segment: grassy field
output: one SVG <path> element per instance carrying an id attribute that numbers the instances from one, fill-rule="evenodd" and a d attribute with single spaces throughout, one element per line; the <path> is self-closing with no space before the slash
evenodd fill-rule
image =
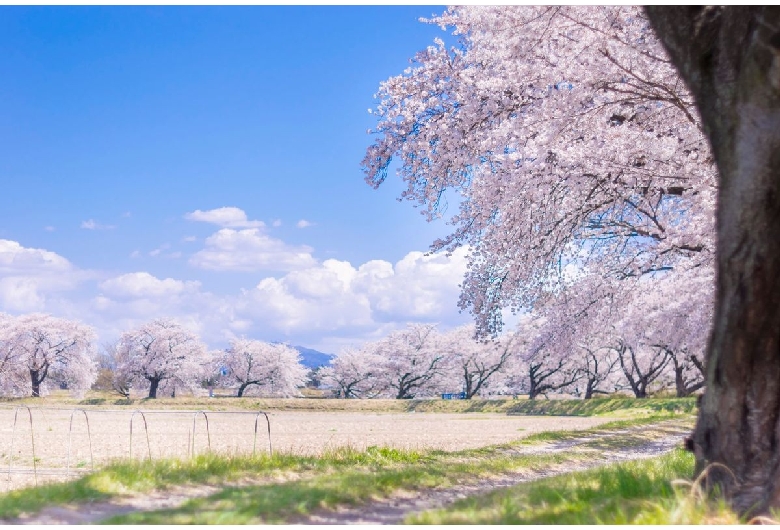
<path id="1" fill-rule="evenodd" d="M 250 456 L 205 454 L 192 459 L 117 462 L 70 483 L 24 489 L 0 495 L 0 518 L 8 519 L 49 506 L 111 500 L 152 491 L 163 491 L 186 484 L 219 485 L 218 493 L 189 501 L 177 508 L 164 511 L 139 512 L 115 518 L 107 522 L 141 524 L 162 522 L 231 524 L 290 521 L 310 513 L 340 505 L 356 505 L 400 491 L 447 487 L 481 478 L 525 470 L 560 469 L 568 465 L 591 461 L 606 450 L 639 446 L 675 428 L 680 432 L 692 426 L 694 399 L 600 399 L 587 402 L 570 400 L 532 401 L 525 400 L 455 401 L 429 400 L 406 401 L 310 400 L 245 400 L 230 399 L 231 408 L 251 409 L 262 406 L 270 410 L 319 410 L 450 412 L 502 412 L 510 414 L 605 416 L 616 420 L 587 431 L 543 432 L 509 444 L 462 451 L 413 451 L 374 447 L 361 451 L 351 448 L 336 448 L 318 457 L 284 454 Z M 611 472 L 620 475 L 619 484 L 634 473 L 641 483 L 655 484 L 632 496 L 609 493 L 614 504 L 560 519 L 562 523 L 643 521 L 643 511 L 634 507 L 654 498 L 664 507 L 677 498 L 668 483 L 674 478 L 690 478 L 690 457 L 681 453 L 642 468 L 620 468 L 578 480 L 592 488 L 606 487 Z M 450 512 L 438 512 L 422 515 L 410 522 L 470 522 L 559 521 L 554 514 L 576 512 L 571 506 L 552 506 L 547 514 L 527 511 L 528 506 L 536 506 L 536 497 L 522 489 L 511 495 L 513 505 L 505 498 L 491 497 L 479 498 Z M 571 448 L 549 453 L 519 454 L 519 449 L 566 441 L 574 443 Z M 221 400 L 178 398 L 176 408 L 200 408 Z M 164 407 L 169 400 L 144 401 L 132 404 L 137 408 Z M 565 493 L 564 498 L 580 499 L 578 506 L 586 506 L 585 490 L 578 497 Z M 86 407 L 116 407 L 112 404 L 96 403 L 94 396 Z M 550 492 L 564 487 L 554 481 L 545 491 Z M 68 401 L 58 401 L 59 406 L 69 406 Z M 534 500 L 523 502 L 524 494 Z"/>
<path id="2" fill-rule="evenodd" d="M 639 400 L 627 397 L 596 398 L 591 400 L 555 399 L 551 400 L 541 399 L 530 400 L 523 398 L 456 400 L 428 399 L 406 400 L 384 399 L 311 399 L 301 398 L 279 399 L 240 398 L 223 396 L 214 398 L 186 396 L 174 398 L 140 399 L 121 399 L 114 395 L 91 392 L 83 399 L 74 399 L 64 392 L 59 392 L 47 397 L 39 398 L 0 399 L 0 405 L 54 406 L 78 408 L 112 408 L 184 410 L 251 410 L 280 411 L 286 410 L 372 412 L 413 412 L 466 413 L 482 412 L 527 415 L 548 415 L 595 416 L 612 415 L 628 417 L 667 414 L 694 413 L 695 409 L 695 398 L 652 398 Z"/>

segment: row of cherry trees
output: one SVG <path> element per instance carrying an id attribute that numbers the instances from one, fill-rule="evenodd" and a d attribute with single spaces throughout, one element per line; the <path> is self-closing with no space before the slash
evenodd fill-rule
<path id="1" fill-rule="evenodd" d="M 475 340 L 475 326 L 464 326 L 440 333 L 433 324 L 413 324 L 378 341 L 367 343 L 358 349 L 346 349 L 320 371 L 321 382 L 331 386 L 341 398 L 386 398 L 407 399 L 463 391 L 467 400 L 477 395 L 500 394 L 527 394 L 531 399 L 553 393 L 569 393 L 588 399 L 600 394 L 626 391 L 641 399 L 661 389 L 673 389 L 678 396 L 686 396 L 702 388 L 704 379 L 702 353 L 706 345 L 711 305 L 696 306 L 696 300 L 680 299 L 676 314 L 660 308 L 666 289 L 675 289 L 676 275 L 654 281 L 635 296 L 632 302 L 614 299 L 623 292 L 609 293 L 591 277 L 577 283 L 577 288 L 599 294 L 588 306 L 576 305 L 588 296 L 573 298 L 559 297 L 542 312 L 524 316 L 516 330 L 493 340 Z"/>
<path id="2" fill-rule="evenodd" d="M 403 399 L 435 395 L 441 392 L 463 391 L 468 398 L 489 393 L 526 393 L 532 398 L 550 393 L 567 392 L 587 397 L 623 389 L 632 391 L 637 397 L 646 397 L 651 390 L 672 386 L 679 395 L 687 395 L 702 387 L 702 353 L 709 320 L 708 306 L 693 296 L 678 298 L 676 312 L 660 308 L 671 292 L 679 292 L 680 275 L 670 275 L 650 282 L 635 293 L 633 300 L 618 299 L 625 291 L 610 292 L 596 276 L 580 279 L 575 285 L 581 292 L 569 298 L 574 288 L 565 291 L 541 311 L 525 317 L 515 331 L 493 341 L 476 341 L 473 325 L 439 333 L 434 325 L 414 324 L 358 349 L 346 349 L 319 373 L 320 380 L 336 388 L 341 398 L 384 397 Z M 197 336 L 172 320 L 156 320 L 126 332 L 108 349 L 110 384 L 115 391 L 127 397 L 139 390 L 151 398 L 206 386 L 235 389 L 236 395 L 296 396 L 309 377 L 296 350 L 284 344 L 245 339 L 235 339 L 225 351 L 209 350 Z M 81 395 L 95 382 L 98 368 L 91 329 L 83 324 L 42 314 L 16 316 L 0 315 L 0 394 L 7 396 L 42 396 L 58 385 Z M 693 277 L 685 284 L 691 292 L 708 292 Z"/>
<path id="3" fill-rule="evenodd" d="M 112 382 L 114 390 L 129 397 L 131 389 L 146 391 L 150 398 L 156 398 L 160 392 L 175 397 L 177 389 L 192 392 L 201 386 L 229 388 L 235 388 L 237 396 L 252 395 L 283 397 L 299 395 L 299 388 L 306 384 L 308 369 L 301 364 L 298 351 L 288 345 L 247 339 L 235 339 L 226 350 L 209 350 L 197 336 L 172 320 L 160 319 L 148 323 L 138 328 L 124 333 L 113 348 L 115 365 Z"/>
<path id="4" fill-rule="evenodd" d="M 235 389 L 238 397 L 248 394 L 284 397 L 299 395 L 298 389 L 306 384 L 308 371 L 300 362 L 299 352 L 287 345 L 246 339 L 234 340 L 225 351 L 209 350 L 196 335 L 172 320 L 162 319 L 152 321 L 124 333 L 116 343 L 107 345 L 101 359 L 94 345 L 95 334 L 91 328 L 78 322 L 38 313 L 15 316 L 0 313 L 0 397 L 46 396 L 53 388 L 66 388 L 76 395 L 82 395 L 96 382 L 100 368 L 107 373 L 108 385 L 119 394 L 129 397 L 132 391 L 139 391 L 154 399 L 161 393 L 175 396 L 177 389 L 192 392 L 204 385 Z"/>

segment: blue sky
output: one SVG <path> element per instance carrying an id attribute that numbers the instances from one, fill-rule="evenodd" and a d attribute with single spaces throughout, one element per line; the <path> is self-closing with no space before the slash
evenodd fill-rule
<path id="1" fill-rule="evenodd" d="M 409 321 L 440 321 L 445 327 L 469 321 L 455 307 L 465 256 L 423 256 L 430 242 L 448 231 L 443 223 L 428 224 L 410 204 L 396 201 L 403 185 L 396 178 L 375 191 L 364 183 L 360 165 L 375 119 L 368 112 L 380 82 L 403 71 L 412 55 L 446 33 L 416 20 L 443 11 L 438 6 L 345 7 L 138 7 L 0 7 L 0 182 L 0 310 L 14 314 L 39 310 L 94 325 L 102 342 L 116 338 L 121 331 L 158 316 L 171 316 L 194 328 L 213 347 L 222 347 L 234 336 L 288 341 L 329 351 L 383 335 Z"/>

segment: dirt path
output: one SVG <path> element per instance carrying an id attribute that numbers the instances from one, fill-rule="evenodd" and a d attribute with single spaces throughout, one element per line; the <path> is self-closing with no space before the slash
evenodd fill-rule
<path id="1" fill-rule="evenodd" d="M 681 430 L 680 432 L 638 447 L 621 450 L 604 451 L 600 459 L 589 462 L 570 463 L 541 471 L 528 471 L 506 474 L 472 483 L 460 484 L 456 489 L 404 492 L 388 499 L 379 500 L 367 505 L 351 508 L 343 508 L 336 511 L 322 510 L 308 517 L 290 521 L 291 524 L 330 525 L 364 524 L 385 525 L 402 524 L 406 517 L 413 514 L 444 507 L 464 498 L 487 493 L 493 490 L 504 488 L 554 475 L 596 467 L 616 462 L 654 457 L 681 445 L 682 436 L 690 430 Z M 544 447 L 543 452 L 551 452 L 572 447 L 571 441 Z M 530 449 L 524 453 L 542 452 Z M 580 439 L 577 444 L 587 440 Z"/>
<path id="2" fill-rule="evenodd" d="M 588 462 L 568 463 L 546 468 L 541 471 L 527 471 L 512 473 L 468 483 L 459 484 L 457 489 L 440 490 L 436 489 L 400 492 L 387 499 L 378 500 L 362 506 L 318 511 L 309 516 L 290 520 L 288 524 L 336 525 L 355 524 L 400 524 L 408 515 L 432 509 L 440 508 L 464 498 L 554 475 L 596 467 L 609 463 L 657 456 L 681 444 L 683 435 L 689 433 L 689 428 L 671 427 L 663 437 L 639 446 L 604 450 L 598 459 Z M 96 523 L 109 517 L 137 511 L 152 511 L 177 507 L 194 498 L 209 496 L 221 490 L 219 486 L 198 485 L 174 488 L 149 494 L 123 497 L 107 501 L 47 508 L 38 513 L 24 516 L 10 520 L 0 520 L 0 524 L 85 524 Z M 604 434 L 525 448 L 511 449 L 512 454 L 537 454 L 576 449 L 583 444 L 618 433 Z M 247 480 L 245 486 L 272 482 L 272 480 L 261 481 Z M 230 486 L 242 485 L 234 483 Z"/>

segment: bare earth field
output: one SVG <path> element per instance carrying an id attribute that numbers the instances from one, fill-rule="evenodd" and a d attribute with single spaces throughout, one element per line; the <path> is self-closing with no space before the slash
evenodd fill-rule
<path id="1" fill-rule="evenodd" d="M 541 431 L 586 429 L 607 422 L 611 418 L 571 417 L 509 416 L 504 414 L 473 413 L 355 413 L 281 412 L 271 416 L 273 444 L 275 448 L 298 453 L 317 453 L 330 447 L 349 446 L 361 449 L 371 446 L 388 446 L 406 449 L 438 449 L 451 451 L 509 442 Z"/>
<path id="2" fill-rule="evenodd" d="M 3 491 L 34 483 L 33 459 L 39 484 L 51 480 L 61 480 L 118 458 L 139 458 L 184 457 L 210 449 L 223 453 L 251 453 L 254 446 L 258 452 L 270 450 L 265 417 L 252 412 L 197 412 L 157 410 L 134 414 L 132 410 L 89 410 L 85 413 L 70 409 L 32 408 L 28 410 L 0 407 L 0 482 L 4 483 Z M 269 415 L 273 450 L 301 454 L 317 454 L 329 449 L 345 446 L 363 449 L 369 446 L 388 446 L 406 449 L 432 448 L 451 451 L 508 442 L 542 431 L 586 429 L 607 422 L 609 418 L 579 417 L 513 416 L 490 413 L 390 413 L 367 412 L 272 411 Z"/>

